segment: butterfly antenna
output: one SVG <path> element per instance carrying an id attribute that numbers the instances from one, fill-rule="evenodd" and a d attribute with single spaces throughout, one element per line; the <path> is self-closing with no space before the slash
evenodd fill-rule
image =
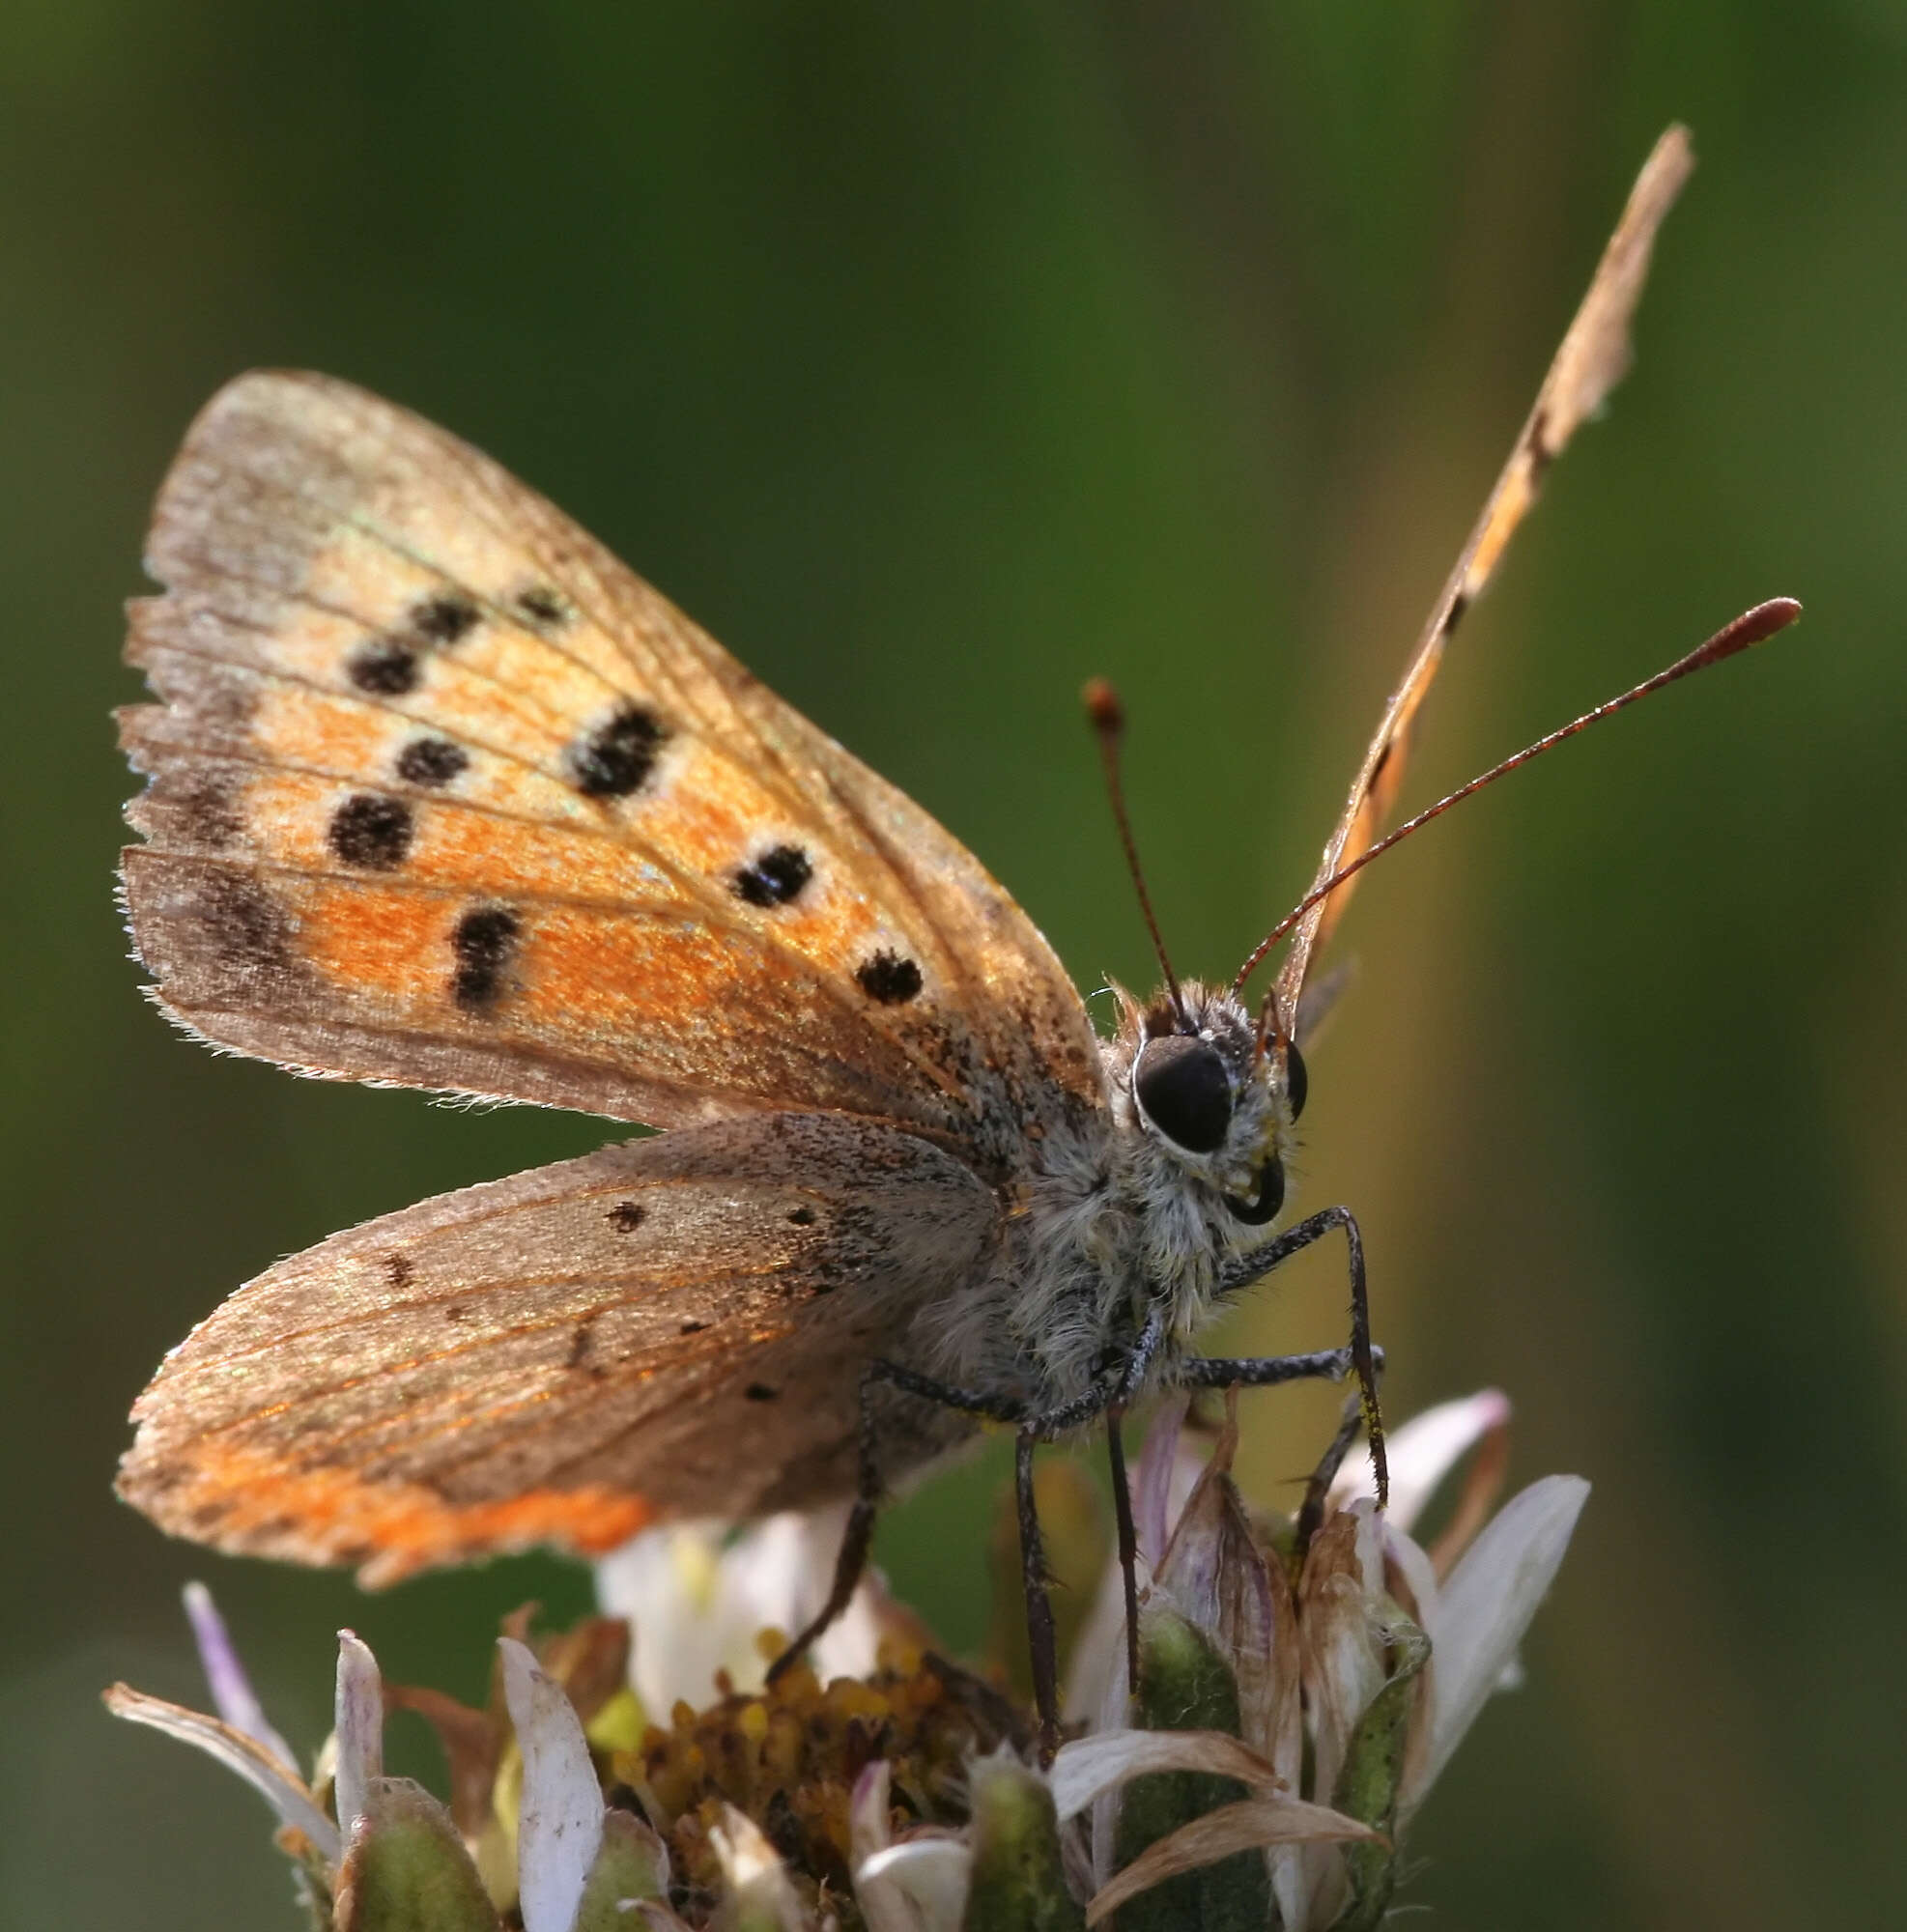
<path id="1" fill-rule="evenodd" d="M 1154 914 L 1141 867 L 1124 796 L 1120 758 L 1124 724 L 1124 705 L 1109 681 L 1096 676 L 1086 683 L 1081 696 L 1098 743 L 1113 814 L 1144 922 L 1152 940 L 1173 1009 L 1181 1022 L 1186 1018 L 1179 981 L 1172 965 Z"/>
<path id="2" fill-rule="evenodd" d="M 1463 801 L 1589 727 L 1686 676 L 1734 655 L 1779 633 L 1800 617 L 1803 607 L 1793 599 L 1778 598 L 1763 603 L 1743 613 L 1696 648 L 1657 674 L 1559 727 L 1464 784 L 1376 841 L 1319 885 L 1295 906 L 1252 952 L 1232 983 L 1236 996 L 1267 954 L 1311 910 L 1369 864 Z M 1267 997 L 1267 1010 L 1259 1023 L 1260 1052 L 1271 1027 L 1275 988 Z"/>

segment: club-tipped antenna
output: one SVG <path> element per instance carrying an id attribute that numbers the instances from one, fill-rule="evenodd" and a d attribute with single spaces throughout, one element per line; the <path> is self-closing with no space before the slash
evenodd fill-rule
<path id="1" fill-rule="evenodd" d="M 1161 970 L 1169 999 L 1180 1021 L 1184 1022 L 1185 1010 L 1179 983 L 1160 932 L 1139 861 L 1124 795 L 1120 758 L 1124 724 L 1124 708 L 1114 687 L 1102 677 L 1094 677 L 1083 687 L 1082 699 L 1099 746 L 1112 810 L 1139 906 Z"/>
<path id="2" fill-rule="evenodd" d="M 1236 996 L 1267 954 L 1307 913 L 1370 863 L 1466 798 L 1589 727 L 1692 673 L 1726 659 L 1780 632 L 1802 615 L 1802 605 L 1790 598 L 1775 598 L 1751 608 L 1668 668 L 1579 717 L 1484 772 L 1380 838 L 1305 895 L 1252 951 L 1232 984 Z M 1261 1054 L 1273 1019 L 1274 991 L 1268 995 L 1258 1032 Z"/>

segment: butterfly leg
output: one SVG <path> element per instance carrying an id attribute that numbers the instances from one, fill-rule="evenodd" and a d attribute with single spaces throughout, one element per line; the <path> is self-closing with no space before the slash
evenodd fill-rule
<path id="1" fill-rule="evenodd" d="M 1016 1424 L 1022 1419 L 1023 1406 L 1009 1399 L 950 1387 L 897 1364 L 878 1359 L 868 1365 L 860 1386 L 857 1490 L 842 1540 L 828 1598 L 818 1612 L 770 1665 L 766 1679 L 772 1685 L 844 1613 L 868 1562 L 876 1517 L 886 1494 L 878 1463 L 878 1422 L 874 1398 L 881 1387 L 892 1387 L 937 1405 L 996 1421 Z"/>
<path id="2" fill-rule="evenodd" d="M 1323 1209 L 1229 1264 L 1215 1290 L 1219 1297 L 1244 1288 L 1293 1255 L 1339 1228 L 1345 1233 L 1349 1254 L 1352 1331 L 1349 1349 L 1312 1355 L 1228 1361 L 1190 1360 L 1181 1365 L 1179 1376 L 1187 1385 L 1201 1387 L 1262 1386 L 1309 1377 L 1356 1375 L 1380 1507 L 1388 1500 L 1388 1470 L 1377 1382 L 1380 1353 L 1372 1347 L 1364 1253 L 1358 1225 L 1349 1209 L 1341 1206 Z"/>
<path id="3" fill-rule="evenodd" d="M 1137 1687 L 1139 1670 L 1137 1618 L 1137 1554 L 1136 1536 L 1123 1437 L 1123 1426 L 1127 1401 L 1143 1386 L 1164 1336 L 1165 1321 L 1162 1309 L 1153 1309 L 1124 1370 L 1118 1394 L 1106 1405 L 1105 1417 L 1120 1565 L 1124 1591 L 1128 1690 Z"/>
<path id="4" fill-rule="evenodd" d="M 1058 1680 L 1054 1627 L 1033 1488 L 1033 1450 L 1038 1442 L 1058 1438 L 1102 1412 L 1106 1419 L 1125 1610 L 1128 1685 L 1136 1685 L 1138 1675 L 1136 1542 L 1121 1429 L 1125 1406 L 1146 1381 L 1165 1334 L 1165 1313 L 1155 1308 L 1114 1381 L 1092 1388 L 1064 1404 L 1026 1417 L 1020 1424 L 1016 1447 L 1016 1489 L 1033 1683 L 1040 1721 L 1042 1761 L 1050 1762 L 1059 1741 Z"/>
<path id="5" fill-rule="evenodd" d="M 1015 1423 L 1015 1497 L 1032 1677 L 1039 1724 L 1041 1765 L 1050 1765 L 1059 1747 L 1059 1708 L 1056 1633 L 1034 1487 L 1034 1451 L 1039 1442 L 1066 1433 L 1107 1407 L 1108 1393 L 1096 1388 L 1061 1406 L 1029 1416 L 1017 1403 L 947 1388 L 890 1364 L 876 1364 L 890 1383 L 923 1398 L 999 1421 Z M 1123 1374 L 1118 1390 L 1124 1392 L 1132 1377 Z"/>
<path id="6" fill-rule="evenodd" d="M 1059 1747 L 1058 1685 L 1056 1634 L 1034 1487 L 1034 1450 L 1039 1438 L 1036 1426 L 1023 1423 L 1016 1435 L 1015 1490 L 1032 1675 L 1039 1721 L 1041 1765 L 1050 1766 Z"/>
<path id="7" fill-rule="evenodd" d="M 1110 1405 L 1105 1415 L 1117 1535 L 1117 1547 L 1123 1580 L 1128 1688 L 1136 1687 L 1138 1679 L 1137 1587 L 1137 1557 L 1136 1535 L 1122 1433 L 1124 1406 L 1123 1402 Z"/>
<path id="8" fill-rule="evenodd" d="M 1102 1413 L 1123 1407 L 1144 1383 L 1164 1336 L 1163 1314 L 1153 1314 L 1115 1381 L 1031 1416 L 1015 1399 L 953 1387 L 882 1359 L 869 1364 L 861 1386 L 858 1484 L 828 1598 L 818 1613 L 769 1668 L 772 1683 L 843 1613 L 868 1561 L 876 1516 L 884 1495 L 877 1456 L 876 1391 L 885 1386 L 961 1412 L 1016 1427 L 1016 1497 L 1033 1676 L 1044 1756 L 1048 1762 L 1058 1746 L 1058 1688 L 1055 1635 L 1032 1482 L 1034 1448 Z M 1116 1498 L 1128 1617 L 1128 1663 L 1136 1680 L 1136 1544 L 1124 1470 L 1123 1445 L 1115 1444 Z"/>

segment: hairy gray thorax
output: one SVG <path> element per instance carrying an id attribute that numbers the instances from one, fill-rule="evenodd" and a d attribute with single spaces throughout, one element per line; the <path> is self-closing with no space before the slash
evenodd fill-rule
<path id="1" fill-rule="evenodd" d="M 1273 1229 L 1256 1210 L 1268 1175 L 1282 1194 L 1282 1165 L 1295 1138 L 1283 1060 L 1258 1052 L 1253 1019 L 1233 995 L 1188 982 L 1177 1009 L 1163 997 L 1143 1008 L 1118 988 L 1122 1023 L 1101 1048 L 1111 1104 L 1108 1115 L 1051 1133 L 1038 1148 L 1037 1164 L 1012 1193 L 1001 1254 L 973 1291 L 925 1308 L 918 1330 L 930 1372 L 962 1388 L 1015 1398 L 1037 1408 L 1081 1394 L 1129 1353 L 1152 1312 L 1163 1312 L 1167 1336 L 1151 1378 L 1164 1379 L 1217 1312 L 1216 1285 L 1228 1261 L 1268 1238 Z M 1156 1078 L 1165 1055 L 1212 1053 L 1199 1066 L 1216 1085 L 1206 1100 L 1224 1118 L 1215 1145 L 1189 1148 L 1175 1141 L 1144 1100 L 1148 1049 L 1164 1048 L 1152 1069 L 1155 1098 L 1173 1099 Z M 1181 1126 L 1194 1139 L 1212 1135 Z"/>

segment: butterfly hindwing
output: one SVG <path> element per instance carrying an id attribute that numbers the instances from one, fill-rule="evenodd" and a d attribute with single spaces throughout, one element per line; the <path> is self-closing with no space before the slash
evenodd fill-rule
<path id="1" fill-rule="evenodd" d="M 911 1134 L 836 1117 L 764 1115 L 669 1133 L 434 1199 L 339 1235 L 276 1265 L 233 1295 L 171 1354 L 134 1411 L 140 1433 L 121 1470 L 121 1492 L 168 1529 L 232 1551 L 357 1567 L 367 1582 L 388 1582 L 418 1569 L 546 1542 L 596 1555 L 650 1522 L 687 1517 L 743 1518 L 832 1499 L 854 1489 L 859 1386 L 868 1360 L 898 1348 L 924 1298 L 954 1293 L 986 1264 L 999 1228 L 996 1198 L 964 1164 Z M 883 1465 L 894 1474 L 956 1440 L 971 1426 L 947 1411 L 897 1397 L 887 1407 Z"/>
<path id="2" fill-rule="evenodd" d="M 558 511 L 456 439 L 350 385 L 315 376 L 257 374 L 229 384 L 196 422 L 158 501 L 148 561 L 168 594 L 135 604 L 129 651 L 164 700 L 123 715 L 127 748 L 155 782 L 129 814 L 150 842 L 127 854 L 128 892 L 137 941 L 167 1009 L 211 1039 L 311 1071 L 564 1104 L 667 1126 L 772 1107 L 828 1108 L 908 1123 L 999 1170 L 1010 1167 L 1023 1128 L 1104 1104 L 1090 1022 L 1050 949 L 1010 897 L 943 828 L 795 713 Z"/>

